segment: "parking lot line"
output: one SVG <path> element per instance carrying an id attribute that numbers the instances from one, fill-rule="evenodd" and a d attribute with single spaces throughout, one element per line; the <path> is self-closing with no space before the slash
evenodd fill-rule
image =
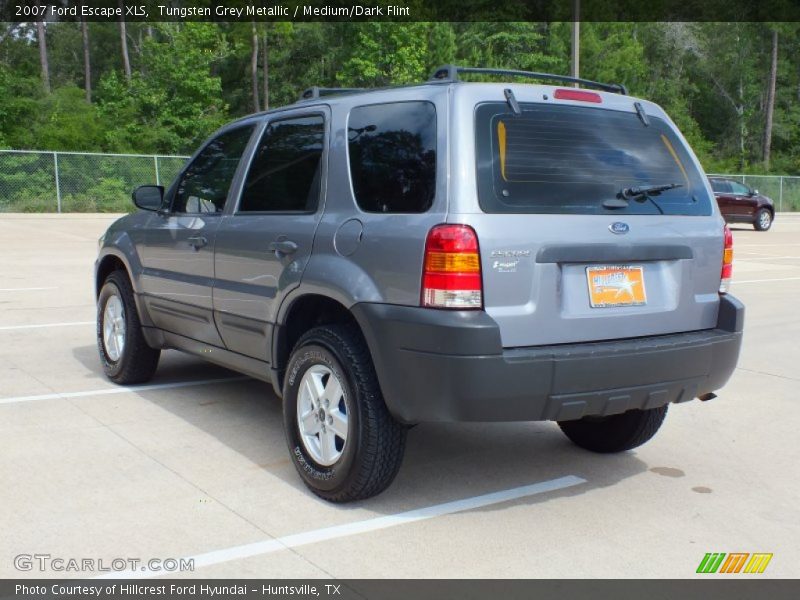
<path id="1" fill-rule="evenodd" d="M 742 258 L 738 259 L 743 262 L 746 261 L 768 261 L 773 260 L 796 259 L 800 259 L 800 256 L 792 256 L 788 255 L 782 256 L 766 255 L 762 253 L 757 253 L 760 255 L 756 257 L 750 257 Z M 737 262 L 736 260 L 733 262 Z"/>
<path id="2" fill-rule="evenodd" d="M 744 280 L 734 280 L 733 284 L 744 284 L 753 283 L 772 282 L 789 281 L 793 281 L 800 280 L 800 277 L 787 277 L 785 278 L 770 278 L 766 279 Z"/>
<path id="3" fill-rule="evenodd" d="M 9 326 L 0 326 L 0 331 L 14 330 L 33 329 L 55 327 L 78 326 L 94 325 L 96 321 L 89 321 L 87 322 L 65 322 L 41 324 Z"/>
<path id="4" fill-rule="evenodd" d="M 85 391 L 46 394 L 0 398 L 0 404 L 8 404 L 44 400 L 74 398 L 101 395 L 105 395 L 166 389 L 194 386 L 211 385 L 209 384 L 232 382 L 250 379 L 249 377 L 243 376 L 230 377 L 201 380 L 156 384 L 133 386 L 122 386 Z"/>
<path id="5" fill-rule="evenodd" d="M 777 242 L 775 243 L 752 243 L 746 244 L 744 243 L 736 245 L 736 248 L 766 247 L 770 247 L 783 248 L 789 246 L 800 246 L 800 243 L 786 242 Z"/>
<path id="6" fill-rule="evenodd" d="M 278 551 L 378 530 L 480 508 L 575 486 L 587 482 L 583 478 L 571 475 L 555 479 L 444 503 L 404 512 L 305 532 L 209 552 L 187 557 L 178 560 L 193 560 L 195 568 L 213 565 L 234 560 L 272 553 Z M 97 577 L 98 579 L 119 578 L 147 578 L 167 573 L 164 569 L 144 569 L 138 571 L 134 570 L 108 573 Z"/>
<path id="7" fill-rule="evenodd" d="M 24 287 L 22 288 L 0 288 L 0 292 L 28 291 L 52 290 L 59 288 L 55 287 Z"/>

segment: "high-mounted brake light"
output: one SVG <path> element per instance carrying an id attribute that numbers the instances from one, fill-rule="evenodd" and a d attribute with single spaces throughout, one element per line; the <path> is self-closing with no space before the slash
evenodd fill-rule
<path id="1" fill-rule="evenodd" d="M 719 290 L 720 293 L 726 293 L 729 291 L 732 277 L 733 257 L 733 238 L 732 233 L 727 224 L 724 227 L 724 242 L 723 257 L 721 273 L 721 278 Z"/>
<path id="2" fill-rule="evenodd" d="M 602 103 L 602 97 L 598 94 L 594 92 L 584 90 L 559 88 L 554 91 L 554 98 L 559 99 L 579 101 L 598 103 Z"/>
<path id="3" fill-rule="evenodd" d="M 482 283 L 478 240 L 475 232 L 469 225 L 443 224 L 432 227 L 426 239 L 422 285 L 421 304 L 425 307 L 456 309 L 482 309 Z"/>

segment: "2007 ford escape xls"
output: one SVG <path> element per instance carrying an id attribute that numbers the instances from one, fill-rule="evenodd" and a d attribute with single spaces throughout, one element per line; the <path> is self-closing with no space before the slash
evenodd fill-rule
<path id="1" fill-rule="evenodd" d="M 739 354 L 745 308 L 727 292 L 732 266 L 732 241 L 698 161 L 671 120 L 657 105 L 627 96 L 624 87 L 550 75 L 446 66 L 436 70 L 428 83 L 381 90 L 308 90 L 297 104 L 243 118 L 223 128 L 199 149 L 169 189 L 143 185 L 133 193 L 139 211 L 115 222 L 103 236 L 96 269 L 98 351 L 109 379 L 122 384 L 145 382 L 155 373 L 161 349 L 178 349 L 272 383 L 283 404 L 285 431 L 291 457 L 303 481 L 319 496 L 335 502 L 377 495 L 391 483 L 401 465 L 408 424 L 436 421 L 555 421 L 575 444 L 596 452 L 619 452 L 639 446 L 656 434 L 670 403 L 709 398 L 730 378 Z M 466 72 L 518 81 L 527 77 L 557 85 L 462 82 Z"/>

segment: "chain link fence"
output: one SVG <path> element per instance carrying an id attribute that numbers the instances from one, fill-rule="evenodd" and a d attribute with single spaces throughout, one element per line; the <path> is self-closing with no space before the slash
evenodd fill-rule
<path id="1" fill-rule="evenodd" d="M 182 156 L 0 150 L 0 212 L 127 212 L 134 209 L 130 196 L 133 189 L 139 185 L 156 183 L 168 187 L 189 157 Z M 713 174 L 740 181 L 772 199 L 778 211 L 800 212 L 800 176 L 725 174 Z"/>
<path id="2" fill-rule="evenodd" d="M 131 191 L 139 185 L 155 183 L 168 186 L 179 172 L 188 157 L 181 156 L 110 154 L 0 150 L 0 212 L 127 212 L 133 210 Z"/>
<path id="3" fill-rule="evenodd" d="M 780 212 L 800 212 L 800 176 L 756 175 L 732 174 L 709 174 L 709 176 L 725 177 L 742 183 L 756 190 L 760 193 L 772 199 L 776 210 Z"/>

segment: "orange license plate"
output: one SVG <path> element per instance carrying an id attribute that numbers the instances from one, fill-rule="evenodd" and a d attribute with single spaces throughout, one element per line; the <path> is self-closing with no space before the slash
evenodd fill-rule
<path id="1" fill-rule="evenodd" d="M 587 280 L 591 307 L 595 308 L 646 305 L 646 293 L 642 266 L 620 265 L 603 265 L 586 267 Z"/>

